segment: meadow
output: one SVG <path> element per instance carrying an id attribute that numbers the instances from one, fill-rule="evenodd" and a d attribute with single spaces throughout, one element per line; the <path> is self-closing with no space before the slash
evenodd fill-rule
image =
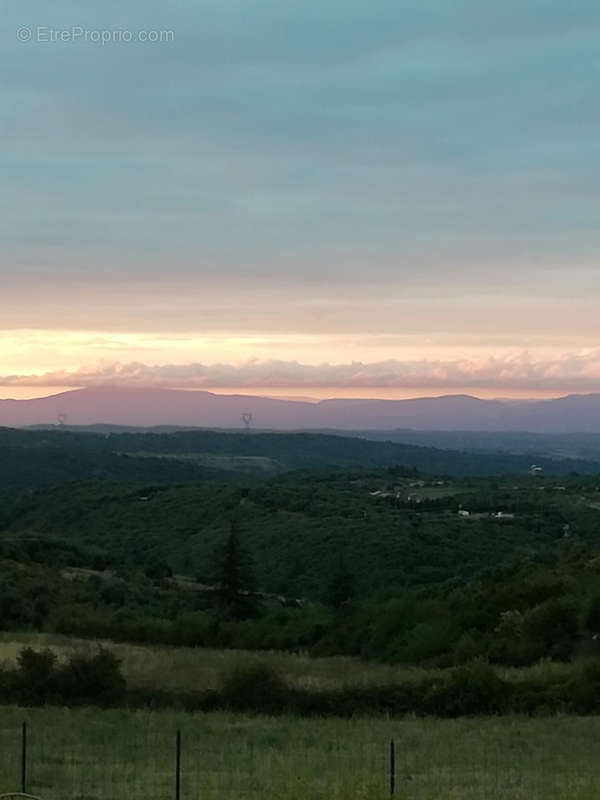
<path id="1" fill-rule="evenodd" d="M 342 686 L 377 686 L 399 682 L 408 678 L 426 673 L 424 669 L 407 666 L 394 666 L 347 657 L 312 658 L 305 654 L 294 654 L 276 651 L 255 651 L 200 648 L 145 646 L 107 641 L 93 641 L 52 634 L 50 633 L 0 633 L 0 667 L 15 667 L 18 652 L 24 647 L 39 649 L 50 648 L 62 662 L 74 653 L 93 653 L 101 643 L 121 659 L 122 672 L 129 686 L 136 689 L 158 689 L 171 692 L 218 689 L 225 674 L 234 669 L 260 663 L 269 665 L 291 686 L 308 689 L 323 690 L 338 688 Z"/>
<path id="2" fill-rule="evenodd" d="M 217 713 L 190 715 L 162 712 L 43 708 L 29 709 L 5 707 L 0 718 L 0 791 L 20 789 L 20 737 L 22 721 L 28 721 L 28 790 L 46 800 L 159 800 L 175 796 L 175 732 L 180 729 L 182 740 L 181 800 L 241 800 L 245 798 L 278 798 L 290 800 L 380 800 L 389 796 L 389 740 L 396 740 L 396 797 L 414 800 L 595 800 L 600 789 L 600 718 L 570 716 L 534 719 L 520 717 L 464 718 L 460 720 L 359 718 L 348 720 L 252 716 Z"/>
<path id="3" fill-rule="evenodd" d="M 261 663 L 270 667 L 291 687 L 319 691 L 324 691 L 344 688 L 389 686 L 429 676 L 443 675 L 445 670 L 424 668 L 407 665 L 389 665 L 370 660 L 342 656 L 338 657 L 314 658 L 306 654 L 295 654 L 278 651 L 252 651 L 230 649 L 146 646 L 108 641 L 94 641 L 52 634 L 4 632 L 0 634 L 0 667 L 14 669 L 19 651 L 26 646 L 38 650 L 48 648 L 56 654 L 59 661 L 64 662 L 74 653 L 88 655 L 95 652 L 99 644 L 111 650 L 121 661 L 122 673 L 131 689 L 154 690 L 177 693 L 220 688 L 224 677 L 234 670 Z M 496 671 L 503 678 L 515 683 L 525 679 L 543 678 L 556 681 L 563 679 L 572 672 L 572 664 L 546 660 L 525 668 L 504 667 Z"/>

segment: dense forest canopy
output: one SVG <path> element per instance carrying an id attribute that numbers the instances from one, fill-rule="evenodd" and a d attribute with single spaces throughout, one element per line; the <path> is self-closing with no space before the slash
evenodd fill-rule
<path id="1" fill-rule="evenodd" d="M 67 431 L 16 431 L 0 429 L 3 483 L 0 495 L 0 627 L 5 630 L 32 629 L 135 641 L 258 648 L 308 649 L 317 654 L 343 653 L 404 663 L 449 665 L 480 656 L 505 664 L 528 664 L 542 657 L 567 659 L 592 646 L 600 624 L 600 580 L 596 553 L 600 545 L 600 477 L 595 463 L 541 458 L 532 474 L 530 458 L 503 454 L 467 453 L 317 434 L 238 434 L 203 431 L 98 434 Z M 230 584 L 214 564 L 234 531 L 243 569 Z M 224 585 L 237 586 L 223 603 Z M 264 460 L 251 468 L 244 459 Z"/>

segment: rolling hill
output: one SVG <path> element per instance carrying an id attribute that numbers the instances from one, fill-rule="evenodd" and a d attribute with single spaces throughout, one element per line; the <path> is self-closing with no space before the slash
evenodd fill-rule
<path id="1" fill-rule="evenodd" d="M 59 415 L 65 415 L 70 424 L 87 426 L 100 423 L 130 426 L 149 426 L 164 425 L 238 429 L 242 427 L 241 415 L 247 411 L 253 415 L 253 427 L 259 429 L 282 430 L 328 429 L 351 430 L 409 428 L 423 430 L 518 431 L 565 433 L 572 432 L 600 432 L 600 394 L 574 395 L 555 399 L 521 403 L 480 399 L 466 395 L 452 395 L 401 400 L 349 399 L 333 399 L 311 402 L 244 395 L 220 395 L 205 391 L 104 387 L 74 390 L 48 397 L 26 400 L 0 400 L 0 425 L 16 427 L 39 424 L 55 424 Z"/>
<path id="2" fill-rule="evenodd" d="M 88 479 L 167 483 L 200 482 L 210 480 L 232 483 L 242 479 L 255 480 L 302 468 L 345 467 L 400 467 L 432 475 L 475 476 L 481 477 L 506 474 L 527 475 L 532 461 L 532 455 L 485 452 L 464 452 L 355 437 L 314 433 L 255 433 L 191 430 L 168 433 L 130 432 L 102 434 L 63 429 L 31 430 L 0 428 L 0 486 L 5 490 L 28 490 Z M 534 460 L 547 474 L 600 474 L 600 461 L 538 457 Z"/>

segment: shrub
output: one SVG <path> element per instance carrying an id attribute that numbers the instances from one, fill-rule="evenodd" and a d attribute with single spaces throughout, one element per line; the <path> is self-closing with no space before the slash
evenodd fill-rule
<path id="1" fill-rule="evenodd" d="M 43 683 L 49 680 L 53 673 L 56 662 L 56 657 L 55 653 L 48 649 L 40 651 L 36 651 L 29 647 L 21 650 L 17 657 L 17 664 L 23 678 L 33 683 Z"/>
<path id="2" fill-rule="evenodd" d="M 171 568 L 167 562 L 163 560 L 154 560 L 146 565 L 145 572 L 146 577 L 155 581 L 159 581 L 163 579 L 172 577 L 173 573 Z"/>
<path id="3" fill-rule="evenodd" d="M 460 637 L 455 646 L 453 652 L 454 661 L 456 665 L 460 665 L 465 664 L 482 655 L 486 649 L 486 643 L 481 634 L 476 631 L 467 631 Z"/>
<path id="4" fill-rule="evenodd" d="M 59 672 L 59 685 L 62 696 L 70 702 L 79 703 L 90 702 L 103 706 L 118 705 L 125 697 L 126 683 L 121 671 L 119 659 L 111 652 L 99 646 L 98 652 L 92 656 L 84 655 L 73 655 Z"/>
<path id="5" fill-rule="evenodd" d="M 597 713 L 600 708 L 600 664 L 594 661 L 585 665 L 566 686 L 566 695 L 567 701 L 571 710 L 577 713 Z"/>
<path id="6" fill-rule="evenodd" d="M 222 699 L 225 705 L 235 710 L 245 711 L 280 712 L 290 706 L 291 696 L 291 691 L 276 671 L 268 665 L 261 662 L 234 668 L 224 679 L 221 694 Z"/>
<path id="7" fill-rule="evenodd" d="M 424 712 L 442 716 L 452 716 L 498 713 L 506 710 L 509 697 L 509 687 L 486 662 L 478 660 L 452 670 L 447 678 L 434 682 L 424 699 Z"/>
<path id="8" fill-rule="evenodd" d="M 0 668 L 0 702 L 5 703 L 13 703 L 19 699 L 20 684 L 18 680 L 17 672 L 14 670 L 4 669 Z"/>
<path id="9" fill-rule="evenodd" d="M 586 611 L 584 623 L 585 628 L 596 633 L 600 633 L 600 595 L 595 595 L 590 600 Z"/>
<path id="10" fill-rule="evenodd" d="M 455 621 L 447 617 L 417 624 L 406 637 L 407 642 L 404 648 L 396 652 L 396 661 L 414 664 L 422 664 L 450 651 L 461 634 Z"/>
<path id="11" fill-rule="evenodd" d="M 570 658 L 578 630 L 577 608 L 570 598 L 553 598 L 537 606 L 528 613 L 525 618 L 525 627 L 528 634 L 532 639 L 541 642 L 550 656 L 554 658 L 564 660 Z"/>
<path id="12" fill-rule="evenodd" d="M 42 705 L 56 692 L 56 655 L 51 650 L 47 649 L 40 651 L 36 651 L 28 647 L 21 650 L 17 656 L 18 672 L 16 679 L 19 701 L 25 705 Z"/>

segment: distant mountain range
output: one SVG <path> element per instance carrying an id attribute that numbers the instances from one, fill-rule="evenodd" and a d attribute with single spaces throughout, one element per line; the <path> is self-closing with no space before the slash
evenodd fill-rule
<path id="1" fill-rule="evenodd" d="M 356 399 L 328 399 L 316 403 L 243 395 L 220 395 L 204 391 L 104 387 L 73 390 L 48 397 L 24 400 L 0 400 L 0 425 L 13 427 L 57 423 L 59 419 L 71 425 L 88 425 L 101 424 L 135 426 L 165 425 L 214 428 L 243 428 L 242 413 L 252 413 L 251 426 L 256 429 L 287 430 L 310 429 L 361 430 L 391 430 L 400 428 L 417 430 L 516 431 L 565 433 L 600 433 L 600 394 L 572 395 L 555 399 L 519 403 L 495 400 L 485 400 L 466 395 L 448 395 L 439 397 L 398 400 Z"/>

